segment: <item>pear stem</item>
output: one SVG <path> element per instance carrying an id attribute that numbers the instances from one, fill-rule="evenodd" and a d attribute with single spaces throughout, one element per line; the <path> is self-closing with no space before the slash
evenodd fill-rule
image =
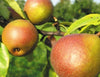
<path id="1" fill-rule="evenodd" d="M 96 35 L 100 37 L 100 33 L 99 31 Z"/>

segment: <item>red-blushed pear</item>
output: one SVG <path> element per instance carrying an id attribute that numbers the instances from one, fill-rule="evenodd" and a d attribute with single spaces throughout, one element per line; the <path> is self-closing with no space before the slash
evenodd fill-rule
<path id="1" fill-rule="evenodd" d="M 15 56 L 21 56 L 26 54 L 32 51 L 33 51 L 33 50 L 35 47 L 38 41 L 38 33 L 36 29 L 33 24 L 28 21 L 29 20 L 18 19 L 16 20 L 15 20 L 7 24 L 3 31 L 2 36 L 2 41 L 8 49 L 11 54 Z"/>
<path id="2" fill-rule="evenodd" d="M 60 77 L 94 77 L 98 76 L 98 75 L 100 72 L 100 39 L 97 35 L 93 34 L 70 34 L 72 35 L 68 35 L 63 37 L 59 40 L 57 42 L 53 48 L 51 54 L 51 64 L 53 67 L 55 71 L 59 76 Z"/>
<path id="3" fill-rule="evenodd" d="M 47 19 L 48 21 L 51 16 L 52 16 L 53 12 L 53 6 L 50 0 L 27 0 L 24 7 L 24 11 L 25 11 L 30 21 L 34 24 L 41 24 L 47 21 Z"/>

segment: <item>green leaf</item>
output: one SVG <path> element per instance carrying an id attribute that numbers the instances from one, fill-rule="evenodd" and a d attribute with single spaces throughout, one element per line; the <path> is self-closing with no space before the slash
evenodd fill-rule
<path id="1" fill-rule="evenodd" d="M 33 74 L 35 74 L 32 76 L 37 77 L 44 77 L 43 74 L 43 73 L 45 70 L 47 63 L 47 51 L 46 46 L 43 42 L 39 42 L 37 47 L 36 48 L 33 53 L 34 55 L 33 54 L 34 60 L 33 59 L 34 64 L 33 67 L 34 65 L 34 70 Z"/>
<path id="2" fill-rule="evenodd" d="M 49 77 L 59 77 L 51 68 L 49 71 Z"/>
<path id="3" fill-rule="evenodd" d="M 8 71 L 9 63 L 9 54 L 7 49 L 3 43 L 0 43 L 1 44 L 0 47 L 0 77 L 6 77 Z"/>
<path id="4" fill-rule="evenodd" d="M 96 31 L 99 31 L 100 33 L 100 24 L 97 28 L 96 26 Z"/>
<path id="5" fill-rule="evenodd" d="M 10 7 L 16 11 L 22 18 L 27 19 L 26 16 L 18 4 L 15 0 L 3 0 L 8 3 Z"/>
<path id="6" fill-rule="evenodd" d="M 70 26 L 65 34 L 66 35 L 71 33 L 75 30 L 81 27 L 83 27 L 81 30 L 79 33 L 80 33 L 88 27 L 88 26 L 93 25 L 99 25 L 100 23 L 100 14 L 91 14 L 87 15 L 83 17 L 78 20 L 77 20 L 71 25 Z M 82 26 L 86 26 L 84 27 Z"/>
<path id="7" fill-rule="evenodd" d="M 0 2 L 0 13 L 5 19 L 9 19 L 10 13 L 6 6 L 5 6 L 3 2 Z"/>
<path id="8" fill-rule="evenodd" d="M 3 28 L 4 27 L 0 26 L 0 35 L 2 35 Z"/>
<path id="9" fill-rule="evenodd" d="M 44 76 L 44 72 L 47 65 L 47 50 L 46 46 L 43 42 L 39 42 L 37 45 L 37 46 L 33 52 L 32 56 L 33 54 L 33 59 L 31 61 L 27 60 L 25 56 L 19 57 L 15 57 L 13 56 L 10 60 L 10 65 L 9 70 L 7 76 L 8 77 L 47 77 L 45 76 Z"/>
<path id="10" fill-rule="evenodd" d="M 48 22 L 42 25 L 37 25 L 36 27 L 41 30 L 46 31 L 57 31 L 55 27 L 52 25 L 54 23 L 50 23 Z"/>
<path id="11" fill-rule="evenodd" d="M 100 77 L 100 74 L 97 76 Z"/>
<path id="12" fill-rule="evenodd" d="M 24 0 L 17 0 L 17 2 L 22 9 L 24 9 L 24 6 L 26 1 Z"/>

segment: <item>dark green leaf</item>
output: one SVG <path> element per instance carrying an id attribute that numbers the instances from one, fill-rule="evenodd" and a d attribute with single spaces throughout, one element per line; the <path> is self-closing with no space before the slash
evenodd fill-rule
<path id="1" fill-rule="evenodd" d="M 6 6 L 5 6 L 3 2 L 1 2 L 0 5 L 0 13 L 5 19 L 9 19 L 10 13 Z"/>
<path id="2" fill-rule="evenodd" d="M 3 28 L 4 27 L 0 26 L 0 35 L 2 35 Z"/>
<path id="3" fill-rule="evenodd" d="M 100 32 L 100 24 L 97 28 L 96 26 L 96 31 Z"/>

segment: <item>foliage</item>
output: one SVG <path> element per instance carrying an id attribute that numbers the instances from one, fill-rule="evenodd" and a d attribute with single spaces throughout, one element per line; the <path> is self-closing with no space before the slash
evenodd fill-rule
<path id="1" fill-rule="evenodd" d="M 6 19 L 8 19 L 10 15 L 10 12 L 9 11 L 5 5 L 4 1 L 0 1 L 0 16 L 2 16 Z"/>
<path id="2" fill-rule="evenodd" d="M 2 42 L 1 38 L 3 29 L 6 25 L 7 24 L 14 19 L 9 15 L 11 15 L 9 9 L 8 11 L 8 7 L 10 7 L 14 9 L 23 19 L 28 19 L 23 11 L 23 9 L 25 2 L 24 0 L 16 0 L 18 1 L 10 0 L 0 0 L 0 77 L 58 77 L 56 73 L 54 71 L 50 63 L 50 55 L 52 47 L 52 46 L 54 43 L 55 42 L 65 34 L 65 35 L 75 33 L 88 33 L 95 34 L 99 32 L 100 32 L 100 12 L 99 7 L 100 9 L 100 4 L 97 4 L 92 1 L 94 0 L 75 0 L 75 3 L 71 4 L 70 0 L 64 0 L 64 2 L 58 3 L 54 8 L 54 16 L 53 21 L 50 21 L 45 23 L 41 25 L 35 25 L 39 33 L 39 40 L 37 45 L 33 53 L 31 53 L 25 56 L 20 57 L 16 57 L 9 54 L 7 49 Z M 96 14 L 97 13 L 99 14 Z M 90 15 L 87 15 L 88 14 Z"/>
<path id="3" fill-rule="evenodd" d="M 22 9 L 23 9 L 25 2 L 25 0 L 17 0 L 17 2 L 21 8 Z"/>
<path id="4" fill-rule="evenodd" d="M 99 22 L 100 18 L 100 14 L 90 14 L 86 16 L 85 16 L 82 18 L 78 20 L 71 25 L 70 26 L 67 31 L 66 34 L 69 34 L 76 29 L 81 27 L 83 26 L 85 27 L 81 28 L 81 30 L 77 33 L 81 33 L 84 32 L 85 29 L 92 25 L 98 26 L 96 25 L 100 26 L 100 20 Z M 88 30 L 87 29 L 87 31 L 88 31 Z"/>
<path id="5" fill-rule="evenodd" d="M 61 21 L 72 21 L 73 17 L 74 17 L 73 14 L 72 10 L 73 10 L 72 6 L 70 2 L 71 1 L 65 1 L 62 3 L 58 3 L 54 8 L 54 16 L 57 17 L 58 20 Z"/>
<path id="6" fill-rule="evenodd" d="M 94 0 L 75 0 L 75 2 L 73 4 L 69 1 L 71 0 L 62 0 L 65 2 L 61 3 L 61 2 L 57 4 L 54 8 L 54 16 L 58 18 L 58 20 L 63 21 L 75 21 L 75 20 L 80 18 L 88 14 L 95 13 L 100 13 L 99 7 L 100 9 L 100 4 L 96 4 L 96 3 L 92 1 Z"/>
<path id="7" fill-rule="evenodd" d="M 9 55 L 7 49 L 2 42 L 1 44 L 0 42 L 0 76 L 2 77 L 6 77 L 8 66 L 9 68 Z"/>

